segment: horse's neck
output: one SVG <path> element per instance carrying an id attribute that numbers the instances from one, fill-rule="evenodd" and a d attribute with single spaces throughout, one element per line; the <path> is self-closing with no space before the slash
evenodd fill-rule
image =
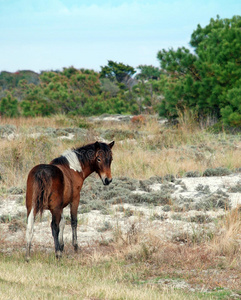
<path id="1" fill-rule="evenodd" d="M 93 166 L 90 164 L 88 164 L 82 168 L 83 179 L 85 180 L 88 176 L 94 172 Z"/>

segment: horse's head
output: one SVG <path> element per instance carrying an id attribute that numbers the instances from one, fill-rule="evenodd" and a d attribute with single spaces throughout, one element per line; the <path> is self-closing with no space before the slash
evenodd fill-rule
<path id="1" fill-rule="evenodd" d="M 96 152 L 95 159 L 95 171 L 97 172 L 101 179 L 104 185 L 108 185 L 111 183 L 112 179 L 111 172 L 112 152 L 111 150 L 114 144 L 114 141 L 109 144 L 102 143 L 96 142 L 95 145 Z"/>

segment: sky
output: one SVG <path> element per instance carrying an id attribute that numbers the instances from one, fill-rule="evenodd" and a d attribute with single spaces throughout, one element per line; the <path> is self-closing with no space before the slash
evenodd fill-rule
<path id="1" fill-rule="evenodd" d="M 32 70 L 36 72 L 47 70 L 61 70 L 65 67 L 85 68 L 100 71 L 102 66 L 108 65 L 108 60 L 125 63 L 135 68 L 140 65 L 147 65 L 160 66 L 157 56 L 158 51 L 171 48 L 176 49 L 183 46 L 189 48 L 190 36 L 199 23 L 204 28 L 210 20 L 218 15 L 222 18 L 230 18 L 235 15 L 241 15 L 241 0 L 162 0 L 158 1 L 152 0 L 127 1 L 107 0 L 0 0 L 0 71 L 15 72 L 19 70 Z"/>

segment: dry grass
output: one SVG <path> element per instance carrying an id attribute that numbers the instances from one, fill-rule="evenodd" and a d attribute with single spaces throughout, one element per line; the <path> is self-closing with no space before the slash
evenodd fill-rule
<path id="1" fill-rule="evenodd" d="M 49 254 L 35 249 L 32 254 L 31 263 L 24 263 L 24 253 L 15 252 L 8 255 L 0 253 L 0 299 L 33 299 L 37 294 L 39 299 L 145 299 L 231 299 L 234 290 L 236 300 L 240 292 L 241 276 L 240 272 L 241 262 L 240 248 L 233 251 L 220 252 L 215 250 L 223 243 L 218 239 L 208 240 L 202 239 L 200 243 L 190 243 L 183 244 L 161 241 L 160 236 L 153 230 L 141 230 L 134 226 L 125 234 L 116 228 L 114 241 L 104 246 L 99 245 L 83 247 L 80 254 L 74 254 L 71 245 L 66 244 L 65 253 L 61 261 L 56 261 L 53 251 Z M 219 225 L 223 228 L 222 236 L 237 234 L 237 229 L 240 225 L 240 221 L 235 212 L 231 212 Z M 185 284 L 185 289 L 177 288 L 181 282 Z M 24 245 L 16 245 L 16 248 L 21 249 Z"/>
<path id="2" fill-rule="evenodd" d="M 11 124 L 17 127 L 18 128 L 26 128 L 39 126 L 40 127 L 51 127 L 55 128 L 62 127 L 75 126 L 73 125 L 79 124 L 78 123 L 80 119 L 79 117 L 75 117 L 69 118 L 65 115 L 59 114 L 54 116 L 48 117 L 33 117 L 35 118 L 30 117 L 26 118 L 27 117 L 9 118 L 4 117 L 4 118 L 0 117 L 0 124 L 2 125 Z"/>
<path id="3" fill-rule="evenodd" d="M 33 299 L 37 294 L 39 299 L 175 299 L 197 299 L 201 297 L 208 299 L 222 299 L 229 298 L 233 289 L 240 292 L 241 280 L 240 274 L 241 262 L 241 227 L 240 208 L 230 212 L 217 225 L 218 235 L 211 238 L 200 237 L 181 244 L 176 242 L 162 242 L 160 237 L 154 231 L 142 232 L 134 229 L 126 234 L 116 230 L 113 243 L 103 246 L 97 245 L 92 249 L 84 249 L 80 255 L 74 255 L 71 247 L 67 245 L 62 262 L 56 262 L 53 253 L 49 255 L 35 250 L 31 264 L 25 264 L 22 253 L 0 254 L 0 299 Z M 241 156 L 240 143 L 237 137 L 222 133 L 215 135 L 202 130 L 193 120 L 193 116 L 180 115 L 180 125 L 176 128 L 168 128 L 158 123 L 156 118 L 148 118 L 143 124 L 110 122 L 89 124 L 89 120 L 84 120 L 90 127 L 86 139 L 64 140 L 45 135 L 35 138 L 29 135 L 29 128 L 38 133 L 38 126 L 56 128 L 77 127 L 80 121 L 76 118 L 70 119 L 65 116 L 59 115 L 51 118 L 19 119 L 1 119 L 1 125 L 11 124 L 16 126 L 19 136 L 12 140 L 0 139 L 0 167 L 1 189 L 16 186 L 25 187 L 27 174 L 34 165 L 48 162 L 68 148 L 81 145 L 92 141 L 105 130 L 116 130 L 124 135 L 126 131 L 136 132 L 135 139 L 117 139 L 114 149 L 114 158 L 112 169 L 114 177 L 124 176 L 132 178 L 145 179 L 156 175 L 161 176 L 170 174 L 182 176 L 186 171 L 198 171 L 202 173 L 206 168 L 226 167 L 232 170 L 240 167 Z M 195 289 L 221 289 L 220 293 L 202 294 L 188 292 L 176 292 L 169 286 L 165 287 L 157 282 L 161 278 L 183 280 Z M 15 245 L 20 249 L 24 245 Z M 222 288 L 228 288 L 223 292 Z"/>
<path id="4" fill-rule="evenodd" d="M 235 293 L 234 299 L 238 299 L 241 285 L 241 276 L 240 272 L 241 262 L 240 235 L 240 213 L 239 209 L 229 212 L 217 225 L 220 230 L 220 235 L 208 239 L 204 236 L 187 239 L 186 243 L 162 241 L 160 234 L 153 229 L 139 227 L 134 223 L 128 232 L 124 233 L 118 228 L 114 229 L 113 241 L 106 244 L 96 243 L 96 245 L 83 247 L 79 254 L 74 254 L 72 244 L 66 244 L 63 258 L 60 262 L 55 260 L 53 249 L 48 253 L 35 247 L 32 252 L 31 262 L 28 264 L 24 262 L 24 253 L 20 251 L 7 254 L 0 254 L 0 299 L 33 299 L 37 293 L 39 299 L 166 299 L 232 299 L 231 295 Z M 16 241 L 15 249 L 24 249 L 24 241 Z M 1 252 L 8 249 L 8 245 L 2 239 L 0 248 Z M 178 283 L 184 283 L 185 287 L 180 290 Z"/>
<path id="5" fill-rule="evenodd" d="M 215 236 L 210 246 L 211 246 L 212 252 L 216 255 L 228 257 L 232 261 L 237 260 L 237 256 L 241 257 L 241 212 L 240 207 L 238 207 L 227 213 L 226 217 L 220 222 L 219 227 L 220 227 L 219 234 Z"/>
<path id="6" fill-rule="evenodd" d="M 30 133 L 39 133 L 39 126 L 57 128 L 74 127 L 79 126 L 80 119 L 76 118 L 71 119 L 61 115 L 49 118 L 37 118 L 1 119 L 1 125 L 11 124 L 16 126 L 19 136 L 11 141 L 4 139 L 0 139 L 0 147 L 1 155 L 0 160 L 1 168 L 0 170 L 1 176 L 5 178 L 4 185 L 11 186 L 18 183 L 23 184 L 29 170 L 36 164 L 47 162 L 58 156 L 65 150 L 72 147 L 81 145 L 85 143 L 94 141 L 101 131 L 108 130 L 123 132 L 123 140 L 118 140 L 114 149 L 113 176 L 125 176 L 140 179 L 148 178 L 152 176 L 162 176 L 169 174 L 182 176 L 186 171 L 195 171 L 204 172 L 206 168 L 226 167 L 230 169 L 238 168 L 241 160 L 241 153 L 237 138 L 231 137 L 224 134 L 214 135 L 207 133 L 199 128 L 196 123 L 190 121 L 190 117 L 183 118 L 178 128 L 168 128 L 158 123 L 158 119 L 150 118 L 143 124 L 112 122 L 92 123 L 91 125 L 88 120 L 81 121 L 91 126 L 88 132 L 87 137 L 70 141 L 53 138 L 50 136 L 43 135 L 37 138 L 30 137 Z M 125 131 L 136 133 L 136 138 L 131 140 L 125 138 Z M 28 128 L 32 128 L 30 132 Z"/>
<path id="7" fill-rule="evenodd" d="M 195 233 L 195 238 L 186 236 L 186 242 L 167 242 L 162 240 L 158 232 L 153 229 L 139 228 L 134 222 L 128 233 L 123 234 L 117 227 L 114 236 L 114 242 L 108 246 L 110 251 L 104 256 L 102 251 L 99 247 L 88 257 L 92 262 L 99 263 L 106 259 L 115 259 L 123 261 L 128 265 L 135 266 L 139 271 L 139 278 L 147 283 L 155 281 L 156 278 L 167 278 L 186 282 L 190 286 L 185 290 L 207 290 L 212 291 L 226 289 L 228 293 L 232 290 L 238 293 L 234 298 L 240 296 L 241 276 L 240 270 L 241 266 L 241 217 L 239 208 L 227 213 L 227 214 L 217 225 L 217 231 L 219 234 L 210 236 L 200 231 Z M 217 295 L 217 299 L 225 299 L 230 297 L 225 292 L 222 298 L 222 295 Z M 205 293 L 205 300 L 209 296 Z M 216 299 L 215 295 L 213 299 Z"/>
<path id="8" fill-rule="evenodd" d="M 55 127 L 56 125 L 56 120 L 55 118 L 43 117 L 28 118 L 22 117 L 18 117 L 20 118 L 0 118 L 0 124 L 3 125 L 10 124 L 14 125 L 19 128 L 22 127 L 43 126 L 48 127 Z M 60 116 L 56 116 L 57 120 Z"/>

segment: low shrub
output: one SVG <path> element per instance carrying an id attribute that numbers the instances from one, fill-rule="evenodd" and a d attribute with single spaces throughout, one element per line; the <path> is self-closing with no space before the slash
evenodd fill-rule
<path id="1" fill-rule="evenodd" d="M 228 168 L 224 167 L 218 167 L 216 168 L 209 168 L 207 169 L 203 172 L 203 176 L 209 177 L 212 176 L 223 176 L 230 175 L 231 173 L 231 172 Z"/>

